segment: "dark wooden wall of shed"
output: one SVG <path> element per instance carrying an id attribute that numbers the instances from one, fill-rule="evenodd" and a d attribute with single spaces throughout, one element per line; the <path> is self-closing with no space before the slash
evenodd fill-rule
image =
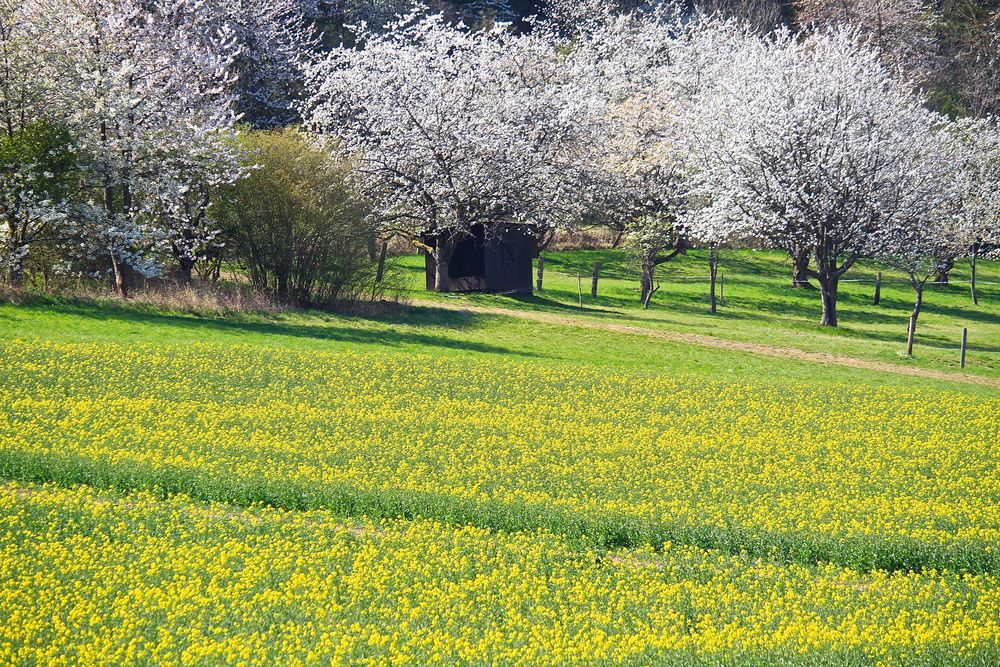
<path id="1" fill-rule="evenodd" d="M 521 225 L 505 225 L 485 240 L 485 279 L 486 289 L 490 291 L 532 293 L 533 285 L 533 260 L 537 252 L 537 240 L 530 230 Z"/>
<path id="2" fill-rule="evenodd" d="M 533 260 L 537 253 L 537 240 L 531 229 L 522 225 L 500 224 L 490 230 L 489 234 L 480 226 L 473 227 L 471 234 L 462 240 L 456 248 L 449 263 L 450 291 L 486 291 L 531 293 L 533 286 Z M 432 255 L 425 251 L 425 281 L 427 290 L 433 290 L 435 267 Z M 435 248 L 436 242 L 433 236 L 424 236 L 424 244 Z"/>

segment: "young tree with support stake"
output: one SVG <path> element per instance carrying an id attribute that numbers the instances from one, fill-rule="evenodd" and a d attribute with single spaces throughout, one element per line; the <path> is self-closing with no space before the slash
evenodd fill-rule
<path id="1" fill-rule="evenodd" d="M 953 173 L 947 170 L 959 156 L 955 146 L 948 147 L 952 139 L 942 130 L 937 145 L 928 145 L 925 160 L 938 162 L 937 168 L 927 167 L 926 174 L 937 174 L 938 196 L 928 201 L 926 206 L 908 211 L 905 215 L 891 221 L 880 236 L 881 241 L 877 256 L 887 263 L 905 272 L 915 293 L 915 303 L 908 322 L 906 355 L 912 357 L 917 321 L 921 312 L 925 285 L 962 250 L 963 240 L 959 219 L 956 215 L 959 193 Z"/>
<path id="2" fill-rule="evenodd" d="M 983 254 L 1000 248 L 1000 159 L 1000 127 L 996 118 L 960 121 L 956 133 L 964 149 L 964 157 L 959 171 L 960 197 L 959 215 L 962 244 L 961 252 L 968 257 L 970 265 L 970 292 L 973 304 L 978 306 L 977 276 L 978 260 Z"/>
<path id="3" fill-rule="evenodd" d="M 881 63 L 877 52 L 852 31 L 834 30 L 801 38 L 784 32 L 766 40 L 746 40 L 745 47 L 732 54 L 731 63 L 702 94 L 694 145 L 699 161 L 701 190 L 715 206 L 735 207 L 744 222 L 746 235 L 764 238 L 790 249 L 798 245 L 810 248 L 814 264 L 807 274 L 819 283 L 822 302 L 821 326 L 838 326 L 837 303 L 839 281 L 861 256 L 878 243 L 878 233 L 907 210 L 920 209 L 928 197 L 935 198 L 935 179 L 924 170 L 926 143 L 938 119 L 924 108 L 909 86 Z"/>
<path id="4" fill-rule="evenodd" d="M 589 101 L 572 76 L 571 68 L 562 66 L 553 36 L 540 28 L 531 35 L 517 36 L 502 24 L 472 32 L 446 22 L 441 16 L 414 14 L 401 18 L 383 34 L 358 28 L 364 48 L 337 48 L 309 71 L 311 95 L 307 105 L 307 127 L 316 134 L 335 140 L 347 151 L 358 156 L 360 183 L 384 229 L 410 235 L 423 231 L 436 240 L 431 252 L 436 267 L 434 290 L 449 290 L 448 265 L 456 246 L 477 225 L 490 226 L 499 222 L 526 223 L 543 230 L 578 217 L 579 203 L 573 178 L 584 158 Z"/>

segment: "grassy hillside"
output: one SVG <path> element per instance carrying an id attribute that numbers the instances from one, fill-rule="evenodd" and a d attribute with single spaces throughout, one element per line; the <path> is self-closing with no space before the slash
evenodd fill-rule
<path id="1" fill-rule="evenodd" d="M 608 271 L 599 300 L 576 306 L 576 279 L 556 275 L 594 258 L 585 252 L 551 255 L 545 293 L 531 300 L 500 295 L 445 296 L 411 292 L 420 303 L 367 317 L 311 312 L 201 316 L 135 304 L 46 298 L 0 308 L 0 623 L 0 663 L 83 661 L 104 653 L 123 663 L 462 663 L 482 659 L 505 664 L 944 664 L 994 664 L 1000 655 L 998 597 L 1000 389 L 969 381 L 952 367 L 950 341 L 919 348 L 916 362 L 900 358 L 893 332 L 905 290 L 887 286 L 885 315 L 849 294 L 840 333 L 813 325 L 817 295 L 784 288 L 785 268 L 777 255 L 736 255 L 754 276 L 727 265 L 727 304 L 721 316 L 708 316 L 701 282 L 667 280 L 649 312 L 638 308 L 625 256 L 602 254 Z M 937 372 L 926 377 L 663 340 L 647 331 L 688 332 L 890 362 Z M 957 284 L 932 293 L 926 335 L 968 325 L 978 340 L 998 340 L 998 292 L 984 286 L 982 307 L 969 309 Z M 998 353 L 981 344 L 969 358 L 979 381 L 996 377 Z M 697 274 L 698 256 L 689 256 L 670 270 Z M 411 285 L 420 278 L 416 257 L 402 262 Z M 498 309 L 503 313 L 454 310 L 454 305 Z M 594 324 L 634 324 L 630 334 Z M 559 315 L 542 322 L 523 314 Z"/>
<path id="2" fill-rule="evenodd" d="M 626 251 L 587 251 L 547 253 L 544 290 L 531 297 L 494 295 L 437 296 L 423 291 L 422 257 L 408 256 L 400 262 L 413 297 L 553 312 L 702 334 L 726 339 L 757 342 L 921 367 L 958 369 L 962 328 L 969 328 L 968 372 L 1000 377 L 1000 262 L 980 262 L 978 274 L 979 305 L 973 307 L 969 293 L 969 265 L 958 262 L 947 286 L 928 285 L 925 303 L 918 325 L 914 358 L 904 357 L 908 321 L 915 295 L 904 275 L 884 267 L 862 263 L 846 275 L 840 291 L 840 325 L 838 329 L 819 328 L 820 302 L 818 290 L 791 288 L 789 256 L 777 252 L 723 251 L 720 269 L 725 281 L 725 301 L 716 315 L 709 314 L 708 260 L 704 251 L 694 250 L 659 268 L 660 287 L 648 311 L 639 305 L 637 265 Z M 590 297 L 590 277 L 594 261 L 602 262 L 598 299 Z M 883 272 L 881 306 L 872 306 L 876 272 Z M 584 308 L 579 308 L 578 273 L 582 278 Z"/>

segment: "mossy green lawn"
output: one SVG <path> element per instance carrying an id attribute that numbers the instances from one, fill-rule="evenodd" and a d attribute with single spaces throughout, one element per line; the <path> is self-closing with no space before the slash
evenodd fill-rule
<path id="1" fill-rule="evenodd" d="M 614 250 L 546 253 L 543 291 L 532 296 L 475 294 L 467 295 L 437 295 L 423 291 L 423 257 L 412 255 L 399 261 L 414 299 L 562 313 L 581 318 L 641 325 L 732 340 L 766 344 L 924 368 L 959 369 L 962 328 L 969 328 L 969 348 L 966 372 L 1000 378 L 1000 262 L 978 262 L 979 306 L 971 303 L 968 261 L 957 261 L 948 285 L 929 284 L 918 323 L 914 358 L 904 357 L 907 329 L 915 294 L 904 274 L 869 262 L 860 262 L 845 277 L 839 292 L 839 328 L 819 327 L 820 301 L 818 289 L 792 289 L 790 261 L 786 253 L 771 251 L 723 251 L 720 272 L 724 279 L 724 302 L 715 315 L 710 314 L 707 252 L 695 249 L 658 268 L 659 287 L 647 311 L 639 303 L 637 264 L 627 251 Z M 601 262 L 598 299 L 589 295 L 593 262 Z M 873 306 L 876 273 L 883 272 L 880 306 Z M 581 284 L 584 308 L 578 307 Z"/>
<path id="2" fill-rule="evenodd" d="M 422 290 L 422 259 L 412 255 L 397 260 L 413 305 L 370 317 L 314 312 L 269 314 L 239 313 L 201 316 L 140 305 L 41 298 L 22 306 L 0 305 L 0 338 L 39 338 L 59 341 L 236 342 L 300 349 L 333 350 L 372 346 L 400 351 L 450 355 L 480 354 L 531 358 L 541 363 L 582 364 L 684 375 L 728 377 L 735 380 L 750 377 L 828 382 L 955 386 L 946 380 L 923 379 L 675 343 L 593 328 L 588 324 L 611 322 L 844 356 L 947 371 L 957 371 L 962 327 L 970 328 L 967 372 L 1000 379 L 1000 284 L 1000 263 L 981 262 L 980 306 L 971 306 L 961 263 L 952 273 L 952 286 L 931 288 L 918 327 L 915 358 L 903 357 L 911 289 L 887 271 L 881 307 L 871 305 L 872 283 L 845 283 L 841 295 L 841 328 L 818 327 L 818 293 L 789 287 L 788 264 L 779 253 L 732 252 L 724 255 L 725 303 L 716 316 L 708 313 L 707 281 L 689 278 L 705 273 L 704 257 L 696 250 L 662 268 L 662 286 L 648 311 L 638 306 L 636 284 L 627 254 L 621 251 L 548 253 L 544 292 L 530 297 L 492 294 L 440 295 Z M 566 318 L 563 325 L 494 314 L 454 310 L 465 305 L 554 313 Z M 579 308 L 575 270 L 602 261 L 599 297 L 592 300 L 585 284 L 584 308 Z M 871 275 L 875 267 L 862 267 L 848 277 Z M 960 391 L 984 392 L 992 389 L 961 384 Z"/>

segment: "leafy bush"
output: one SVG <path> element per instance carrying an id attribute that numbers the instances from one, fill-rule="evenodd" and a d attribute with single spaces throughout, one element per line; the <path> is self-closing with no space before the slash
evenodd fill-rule
<path id="1" fill-rule="evenodd" d="M 330 154 L 311 142 L 294 128 L 275 131 L 248 132 L 240 140 L 253 166 L 249 176 L 229 188 L 220 207 L 220 215 L 237 260 L 255 288 L 273 293 L 282 301 L 301 305 L 332 306 L 342 301 L 352 301 L 373 290 L 376 267 L 367 256 L 367 243 L 373 232 L 365 203 L 350 185 L 351 165 L 347 160 Z"/>

